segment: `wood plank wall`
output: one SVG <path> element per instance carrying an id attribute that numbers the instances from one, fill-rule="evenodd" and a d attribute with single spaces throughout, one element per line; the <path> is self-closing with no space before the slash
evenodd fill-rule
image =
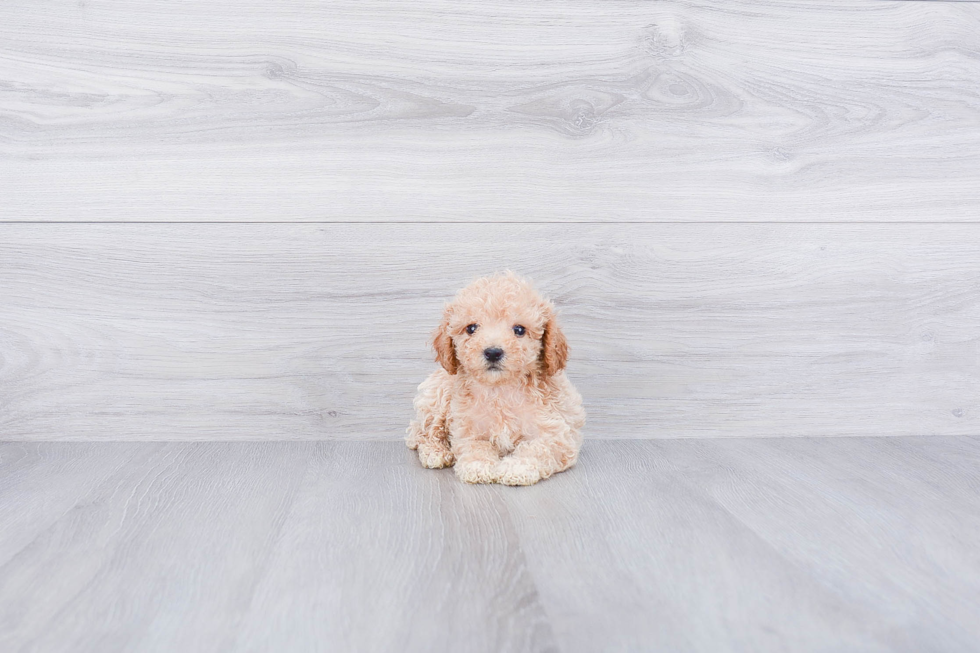
<path id="1" fill-rule="evenodd" d="M 425 343 L 445 300 L 473 277 L 507 267 L 529 276 L 559 307 L 574 353 L 568 372 L 587 399 L 589 438 L 977 434 L 980 427 L 980 3 L 821 1 L 443 1 L 16 2 L 0 6 L 0 439 L 390 439 L 402 436 L 415 386 L 434 365 Z"/>

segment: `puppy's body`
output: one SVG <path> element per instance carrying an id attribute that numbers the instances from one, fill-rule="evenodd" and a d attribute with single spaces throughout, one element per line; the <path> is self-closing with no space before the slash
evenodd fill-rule
<path id="1" fill-rule="evenodd" d="M 420 460 L 425 467 L 438 468 L 455 464 L 458 477 L 470 483 L 498 482 L 514 485 L 529 485 L 573 465 L 577 459 L 585 417 L 580 397 L 563 372 L 568 347 L 555 319 L 553 306 L 536 294 L 526 282 L 511 274 L 483 278 L 462 290 L 448 307 L 433 340 L 442 369 L 436 370 L 421 384 L 415 402 L 417 417 L 408 428 L 407 446 L 418 451 Z"/>

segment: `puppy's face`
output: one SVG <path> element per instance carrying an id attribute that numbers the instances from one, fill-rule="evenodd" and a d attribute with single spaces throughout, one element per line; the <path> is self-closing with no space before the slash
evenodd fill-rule
<path id="1" fill-rule="evenodd" d="M 438 359 L 449 372 L 455 374 L 460 368 L 484 384 L 495 385 L 515 381 L 534 373 L 553 374 L 564 367 L 567 347 L 555 320 L 553 306 L 536 293 L 526 282 L 513 275 L 500 275 L 481 279 L 462 290 L 448 307 L 434 339 Z"/>
<path id="2" fill-rule="evenodd" d="M 502 315 L 495 315 L 462 313 L 451 329 L 452 338 L 460 365 L 471 375 L 488 384 L 495 384 L 522 377 L 535 370 L 541 356 L 543 331 L 542 326 L 533 316 L 518 310 Z"/>

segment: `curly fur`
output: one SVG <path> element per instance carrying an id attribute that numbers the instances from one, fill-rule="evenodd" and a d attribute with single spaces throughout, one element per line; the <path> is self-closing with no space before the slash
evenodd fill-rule
<path id="1" fill-rule="evenodd" d="M 441 323 L 431 338 L 440 367 L 419 386 L 414 404 L 417 416 L 408 428 L 407 446 L 418 451 L 420 462 L 427 468 L 454 466 L 457 476 L 465 482 L 529 485 L 571 467 L 577 460 L 585 417 L 581 397 L 563 372 L 568 355 L 568 344 L 557 322 L 553 305 L 538 294 L 528 282 L 509 272 L 479 279 L 460 291 L 445 309 Z M 495 365 L 484 353 L 490 348 L 503 349 L 503 356 Z M 514 326 L 524 326 L 524 335 L 515 333 Z M 473 334 L 467 332 L 468 325 L 477 325 Z"/>

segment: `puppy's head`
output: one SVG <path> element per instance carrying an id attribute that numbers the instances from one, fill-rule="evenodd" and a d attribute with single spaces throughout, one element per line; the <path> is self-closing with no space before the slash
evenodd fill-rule
<path id="1" fill-rule="evenodd" d="M 568 353 L 567 341 L 558 326 L 553 305 L 542 297 L 524 280 L 509 272 L 479 279 L 460 291 L 452 302 L 446 307 L 441 324 L 434 333 L 433 341 L 439 363 L 452 375 L 462 370 L 485 384 L 496 385 L 518 380 L 532 374 L 553 375 L 564 368 Z"/>

